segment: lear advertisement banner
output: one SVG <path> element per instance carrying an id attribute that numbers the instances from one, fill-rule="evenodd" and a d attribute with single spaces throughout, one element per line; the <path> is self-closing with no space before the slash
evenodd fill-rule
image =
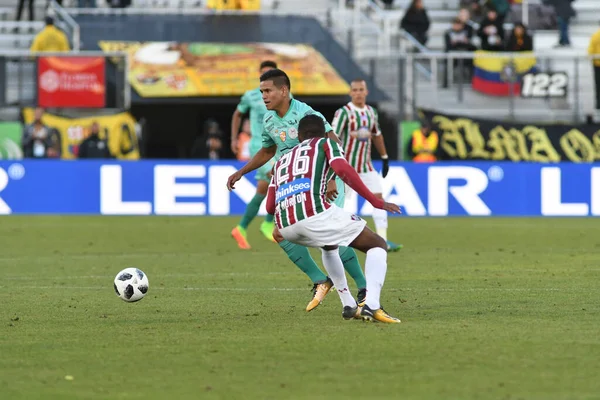
<path id="1" fill-rule="evenodd" d="M 480 119 L 451 115 L 425 110 L 420 110 L 421 117 L 429 121 L 440 136 L 439 159 L 446 160 L 498 160 L 548 162 L 570 161 L 575 162 L 593 162 L 600 159 L 600 124 L 563 125 L 555 124 L 521 124 L 494 120 Z"/>
<path id="2" fill-rule="evenodd" d="M 50 57 L 38 57 L 38 106 L 46 108 L 70 107 L 75 108 L 105 108 L 105 57 L 48 56 Z"/>
<path id="3" fill-rule="evenodd" d="M 72 119 L 46 113 L 42 116 L 42 123 L 50 127 L 58 130 L 61 138 L 62 154 L 61 158 L 66 159 L 76 159 L 80 143 L 90 135 L 90 129 L 93 122 L 97 122 L 100 127 L 100 138 L 108 138 L 108 146 L 112 155 L 119 159 L 140 159 L 139 150 L 136 133 L 136 120 L 127 112 L 115 114 Z M 23 111 L 24 119 L 26 124 L 32 123 L 34 118 L 34 109 L 26 107 Z"/>
<path id="4" fill-rule="evenodd" d="M 165 162 L 154 161 L 120 162 L 83 161 L 73 162 L 42 160 L 36 161 L 0 161 L 0 214 L 63 214 L 220 216 L 241 214 L 254 195 L 256 182 L 251 175 L 243 178 L 231 194 L 226 187 L 227 177 L 244 164 L 236 162 Z M 384 181 L 383 194 L 388 201 L 400 204 L 405 216 L 600 216 L 600 166 L 570 163 L 556 164 L 499 162 L 419 164 L 391 163 L 389 174 Z M 353 195 L 346 203 L 346 209 L 366 216 L 372 214 L 372 206 Z M 264 203 L 260 213 L 265 215 Z"/>
<path id="5" fill-rule="evenodd" d="M 130 57 L 130 83 L 141 97 L 241 96 L 245 91 L 258 87 L 258 61 L 263 60 L 273 60 L 289 75 L 294 95 L 345 95 L 350 91 L 349 86 L 320 52 L 308 45 L 300 44 L 266 43 L 239 43 L 235 44 L 215 43 L 130 42 L 100 41 L 99 46 L 104 52 L 119 51 L 128 52 Z"/>

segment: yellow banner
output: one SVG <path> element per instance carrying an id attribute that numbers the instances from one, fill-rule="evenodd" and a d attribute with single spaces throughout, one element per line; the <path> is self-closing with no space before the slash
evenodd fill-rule
<path id="1" fill-rule="evenodd" d="M 80 143 L 90 135 L 90 129 L 93 122 L 97 122 L 100 127 L 100 137 L 108 140 L 108 146 L 112 155 L 119 159 L 138 160 L 140 156 L 135 126 L 136 121 L 129 113 L 125 112 L 119 114 L 72 119 L 58 116 L 47 113 L 42 117 L 42 123 L 57 130 L 61 136 L 62 159 L 76 159 Z M 25 108 L 23 112 L 25 124 L 29 124 L 33 122 L 34 116 L 34 108 Z"/>
<path id="2" fill-rule="evenodd" d="M 347 95 L 350 89 L 348 83 L 341 78 L 333 66 L 316 50 L 311 46 L 300 44 L 258 43 L 245 43 L 233 44 L 211 43 L 133 42 L 100 41 L 99 46 L 104 52 L 125 51 L 130 55 L 129 81 L 140 96 L 149 97 L 241 96 L 245 91 L 258 87 L 259 81 L 259 73 L 258 68 L 261 61 L 270 60 L 277 62 L 278 66 L 289 75 L 292 85 L 292 93 L 297 96 L 308 95 Z"/>

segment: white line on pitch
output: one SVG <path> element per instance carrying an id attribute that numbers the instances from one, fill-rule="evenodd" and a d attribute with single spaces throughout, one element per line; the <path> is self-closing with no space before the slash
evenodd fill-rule
<path id="1" fill-rule="evenodd" d="M 550 292 L 554 291 L 559 292 L 595 292 L 599 289 L 587 288 L 499 288 L 393 288 L 385 289 L 386 292 L 477 292 L 481 291 L 500 292 Z M 309 288 L 247 288 L 205 287 L 151 287 L 151 290 L 168 290 L 191 291 L 221 291 L 242 292 L 265 291 L 282 291 L 286 292 L 293 291 L 307 291 Z M 37 289 L 41 290 L 50 289 L 75 290 L 106 290 L 112 288 L 109 286 L 63 286 L 57 285 L 55 286 L 0 286 L 0 289 Z"/>

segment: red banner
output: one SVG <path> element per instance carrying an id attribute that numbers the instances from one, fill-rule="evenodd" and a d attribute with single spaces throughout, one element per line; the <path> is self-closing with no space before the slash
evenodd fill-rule
<path id="1" fill-rule="evenodd" d="M 105 108 L 105 57 L 97 57 L 49 56 L 51 57 L 38 57 L 38 106 L 52 108 L 68 107 L 73 108 Z"/>

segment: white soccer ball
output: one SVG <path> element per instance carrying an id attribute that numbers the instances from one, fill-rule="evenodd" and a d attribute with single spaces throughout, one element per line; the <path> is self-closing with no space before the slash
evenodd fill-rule
<path id="1" fill-rule="evenodd" d="M 149 283 L 147 275 L 144 272 L 137 268 L 130 267 L 119 272 L 114 279 L 114 289 L 117 295 L 123 300 L 127 302 L 135 302 L 144 298 L 148 291 L 149 287 Z"/>

